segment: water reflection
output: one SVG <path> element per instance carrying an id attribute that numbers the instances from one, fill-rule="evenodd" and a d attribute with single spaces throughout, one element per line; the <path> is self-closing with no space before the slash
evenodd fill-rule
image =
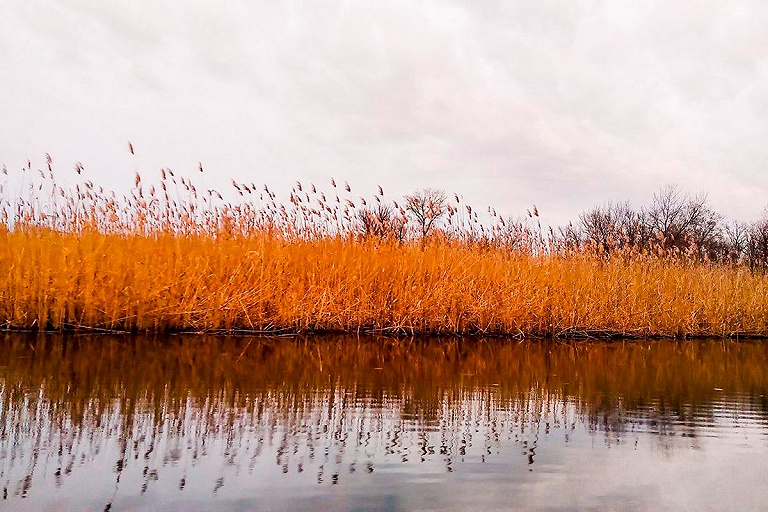
<path id="1" fill-rule="evenodd" d="M 4 334 L 0 348 L 0 480 L 5 504 L 26 498 L 25 509 L 44 510 L 56 503 L 64 509 L 148 510 L 309 508 L 348 509 L 476 508 L 509 506 L 513 494 L 519 507 L 575 508 L 618 505 L 632 509 L 675 505 L 716 504 L 724 472 L 731 491 L 719 499 L 732 501 L 734 492 L 746 507 L 768 505 L 768 501 L 748 489 L 767 480 L 765 457 L 768 453 L 768 349 L 764 344 L 714 341 L 603 343 L 565 343 L 451 339 L 408 341 L 347 337 L 257 339 L 178 336 L 167 338 Z M 676 498 L 668 494 L 685 488 L 686 476 L 692 479 L 687 491 Z"/>

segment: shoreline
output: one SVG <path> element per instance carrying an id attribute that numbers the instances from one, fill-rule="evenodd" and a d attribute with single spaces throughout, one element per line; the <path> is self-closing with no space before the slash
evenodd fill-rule
<path id="1" fill-rule="evenodd" d="M 677 335 L 653 333 L 643 334 L 608 331 L 573 331 L 553 334 L 543 333 L 464 332 L 431 332 L 390 329 L 328 330 L 295 330 L 287 329 L 265 330 L 236 329 L 188 330 L 133 330 L 109 329 L 85 325 L 79 326 L 72 325 L 59 329 L 16 328 L 0 327 L 0 334 L 87 335 L 142 336 L 191 336 L 277 338 L 317 338 L 343 336 L 371 337 L 395 340 L 436 339 L 444 338 L 474 340 L 491 339 L 515 341 L 531 340 L 554 341 L 625 341 L 652 340 L 685 341 L 710 340 L 755 341 L 768 340 L 768 333 L 759 333 L 737 332 L 725 334 L 701 333 L 685 333 Z"/>

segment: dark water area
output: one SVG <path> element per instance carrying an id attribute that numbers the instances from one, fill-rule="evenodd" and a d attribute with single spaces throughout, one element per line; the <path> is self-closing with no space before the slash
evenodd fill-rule
<path id="1" fill-rule="evenodd" d="M 188 336 L 144 337 L 0 334 L 0 510 L 67 510 L 119 511 L 192 510 L 768 510 L 768 343 L 719 341 L 566 342 L 463 339 L 392 340 L 362 337 L 268 338 Z"/>

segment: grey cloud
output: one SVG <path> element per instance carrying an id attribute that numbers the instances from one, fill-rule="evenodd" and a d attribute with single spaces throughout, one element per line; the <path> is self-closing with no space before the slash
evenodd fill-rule
<path id="1" fill-rule="evenodd" d="M 230 176 L 282 184 L 295 179 L 321 181 L 332 175 L 369 190 L 378 182 L 396 194 L 427 185 L 460 192 L 473 202 L 516 215 L 535 202 L 554 223 L 575 217 L 579 210 L 609 199 L 646 199 L 663 183 L 679 181 L 684 188 L 709 191 L 712 204 L 733 217 L 755 217 L 765 203 L 768 123 L 768 6 L 761 2 L 559 2 L 228 2 L 224 4 L 162 2 L 99 3 L 82 0 L 12 8 L 0 37 L 0 72 L 11 77 L 0 100 L 0 112 L 14 124 L 0 129 L 5 148 L 0 150 L 0 160 L 18 159 L 42 148 L 71 160 L 92 160 L 101 167 L 117 157 L 109 152 L 129 138 L 139 139 L 147 166 L 188 165 L 203 159 L 218 175 L 209 179 L 224 184 Z M 82 137 L 56 135 L 68 123 L 83 127 Z M 25 119 L 25 111 L 46 110 L 47 122 Z"/>

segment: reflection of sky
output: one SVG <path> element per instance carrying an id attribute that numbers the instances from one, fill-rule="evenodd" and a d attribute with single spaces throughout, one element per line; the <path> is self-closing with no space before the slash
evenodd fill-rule
<path id="1" fill-rule="evenodd" d="M 747 396 L 728 396 L 699 408 L 700 414 L 680 419 L 672 415 L 661 418 L 650 408 L 616 413 L 611 422 L 593 421 L 581 413 L 579 403 L 533 392 L 525 398 L 502 400 L 489 391 L 466 392 L 456 401 L 446 399 L 428 418 L 399 398 L 346 400 L 344 391 L 316 393 L 292 411 L 280 406 L 290 398 L 274 391 L 241 407 L 231 406 L 226 396 L 177 404 L 165 399 L 156 417 L 150 404 L 140 404 L 128 418 L 119 400 L 99 417 L 83 402 L 82 417 L 47 400 L 44 391 L 27 393 L 27 402 L 8 402 L 4 383 L 0 477 L 12 503 L 17 503 L 27 475 L 31 473 L 25 510 L 76 509 L 92 506 L 98 510 L 111 501 L 115 510 L 199 509 L 241 510 L 278 508 L 420 510 L 527 508 L 577 509 L 612 506 L 624 509 L 645 509 L 766 508 L 768 497 L 755 491 L 768 479 L 766 414 L 751 409 Z"/>

